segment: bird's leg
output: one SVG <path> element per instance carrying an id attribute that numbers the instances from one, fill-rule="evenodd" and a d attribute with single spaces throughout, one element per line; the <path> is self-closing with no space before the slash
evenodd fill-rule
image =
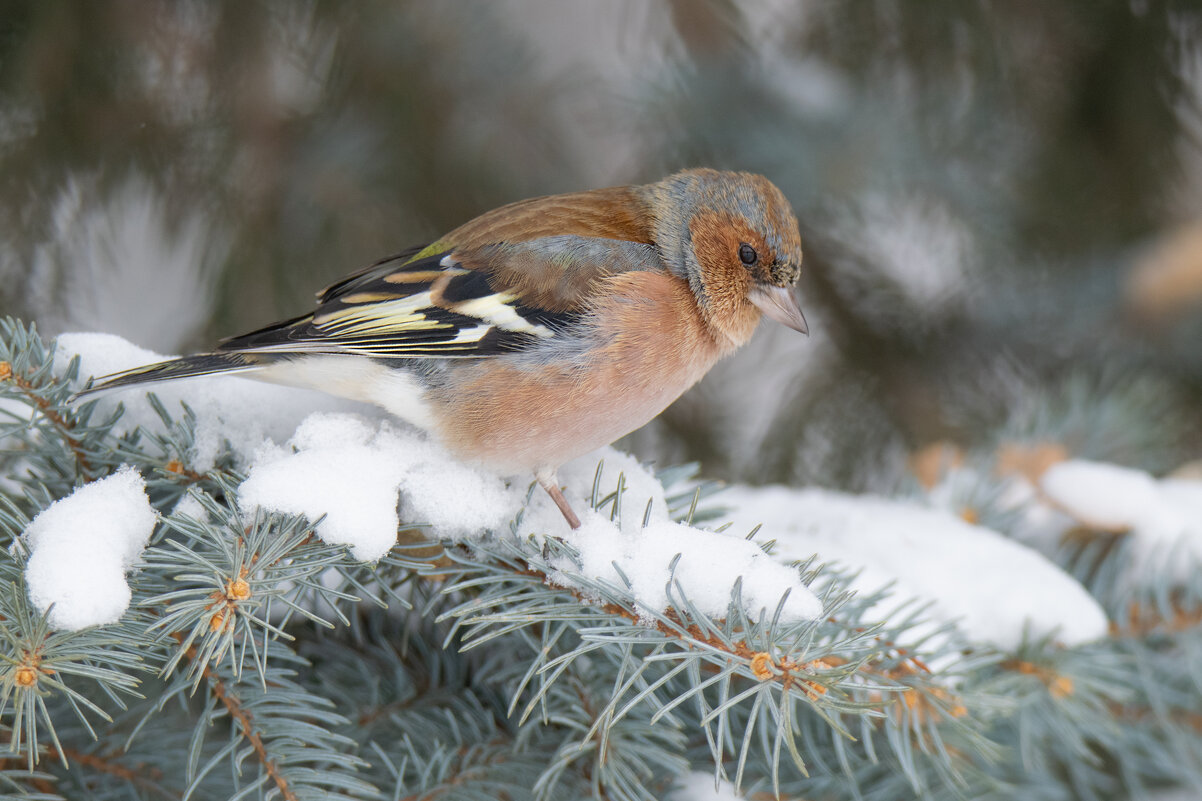
<path id="1" fill-rule="evenodd" d="M 572 529 L 580 528 L 581 522 L 574 512 L 560 489 L 555 471 L 551 469 L 540 469 L 534 472 L 536 479 L 540 485 L 550 496 L 557 506 Z"/>

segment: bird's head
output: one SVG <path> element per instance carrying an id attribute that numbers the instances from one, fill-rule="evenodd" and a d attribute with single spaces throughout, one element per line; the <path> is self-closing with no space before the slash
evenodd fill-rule
<path id="1" fill-rule="evenodd" d="M 802 254 L 797 220 L 781 191 L 763 176 L 747 173 L 695 169 L 682 171 L 645 188 L 654 221 L 655 240 L 670 271 L 688 281 L 704 314 L 712 321 L 731 321 L 759 318 L 755 309 L 772 319 L 804 333 L 809 332 L 793 289 L 799 278 Z"/>

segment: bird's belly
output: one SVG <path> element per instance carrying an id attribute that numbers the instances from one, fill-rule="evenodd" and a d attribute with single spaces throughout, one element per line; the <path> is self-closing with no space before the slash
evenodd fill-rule
<path id="1" fill-rule="evenodd" d="M 490 390 L 476 393 L 464 386 L 444 408 L 434 427 L 441 441 L 461 459 L 479 463 L 500 472 L 515 473 L 558 465 L 610 443 L 647 423 L 693 385 L 710 365 L 695 365 L 655 371 L 621 369 L 617 364 L 576 376 L 571 369 L 550 374 L 501 365 L 483 365 L 489 378 L 481 380 Z"/>
<path id="2" fill-rule="evenodd" d="M 432 417 L 424 396 L 425 389 L 419 380 L 408 371 L 389 367 L 369 358 L 347 355 L 318 355 L 299 357 L 269 365 L 249 375 L 254 379 L 291 386 L 320 390 L 332 395 L 378 405 L 404 420 L 422 429 L 429 430 L 432 425 Z"/>

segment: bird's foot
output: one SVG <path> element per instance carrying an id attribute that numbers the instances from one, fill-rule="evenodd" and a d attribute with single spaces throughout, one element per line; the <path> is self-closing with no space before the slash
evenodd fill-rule
<path id="1" fill-rule="evenodd" d="M 555 471 L 551 470 L 540 470 L 535 472 L 536 479 L 540 485 L 550 496 L 557 506 L 572 529 L 579 529 L 582 524 L 559 487 Z"/>

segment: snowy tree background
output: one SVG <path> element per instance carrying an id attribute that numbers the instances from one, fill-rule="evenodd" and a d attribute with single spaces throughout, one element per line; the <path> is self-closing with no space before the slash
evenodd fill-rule
<path id="1" fill-rule="evenodd" d="M 251 797 L 704 798 L 713 792 L 803 798 L 1202 798 L 1202 312 L 1202 7 L 1192 2 L 609 2 L 9 2 L 0 3 L 0 311 L 9 316 L 0 350 L 0 531 L 7 546 L 0 614 L 4 790 L 20 797 Z M 494 205 L 538 194 L 647 181 L 694 164 L 765 173 L 786 192 L 801 219 L 807 257 L 800 292 L 813 335 L 765 328 L 657 421 L 576 467 L 569 491 L 599 511 L 578 537 L 560 530 L 527 488 L 463 470 L 368 409 L 239 382 L 196 382 L 82 408 L 67 401 L 86 377 L 196 348 L 309 307 L 314 289 L 385 254 L 428 240 Z M 689 551 L 722 554 L 724 566 L 690 564 Z M 351 481 L 375 506 L 349 503 Z"/>

